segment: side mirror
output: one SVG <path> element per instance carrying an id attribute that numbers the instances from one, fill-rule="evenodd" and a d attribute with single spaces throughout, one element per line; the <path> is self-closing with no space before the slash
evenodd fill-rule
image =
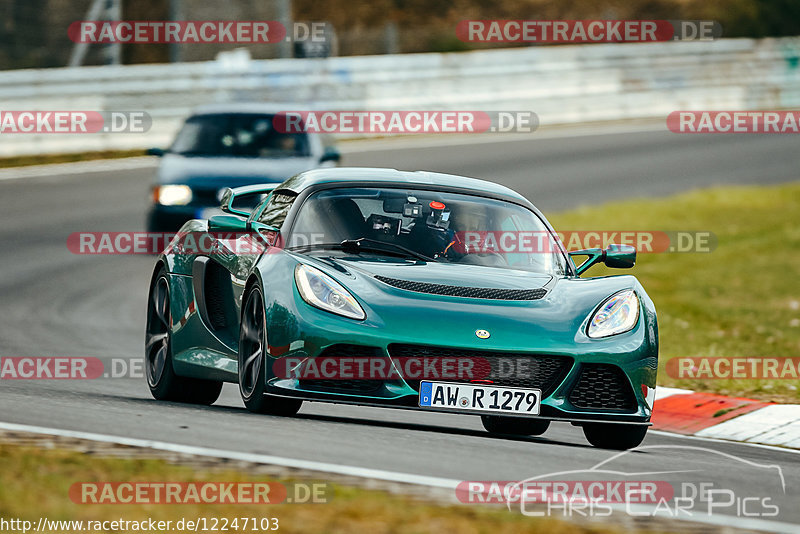
<path id="1" fill-rule="evenodd" d="M 241 217 L 232 215 L 217 215 L 211 217 L 208 222 L 208 231 L 227 231 L 246 232 L 248 228 L 247 220 Z"/>
<path id="2" fill-rule="evenodd" d="M 635 266 L 637 253 L 636 248 L 630 245 L 610 244 L 605 251 L 603 260 L 606 266 L 613 268 L 631 268 Z"/>
<path id="3" fill-rule="evenodd" d="M 252 212 L 238 207 L 233 207 L 236 201 L 246 197 L 259 196 L 267 194 L 271 192 L 277 184 L 270 185 L 260 185 L 246 186 L 233 189 L 231 188 L 226 188 L 223 193 L 220 202 L 220 208 L 223 212 L 248 218 Z"/>
<path id="4" fill-rule="evenodd" d="M 340 152 L 333 146 L 325 147 L 325 150 L 323 154 L 320 158 L 320 164 L 328 161 L 332 161 L 336 163 L 340 162 L 341 158 Z"/>
<path id="5" fill-rule="evenodd" d="M 146 150 L 146 154 L 152 156 L 161 157 L 167 152 L 164 149 L 151 147 Z"/>
<path id="6" fill-rule="evenodd" d="M 587 249 L 569 252 L 569 256 L 588 256 L 588 259 L 577 267 L 577 274 L 580 275 L 597 263 L 602 262 L 607 266 L 611 268 L 632 268 L 635 264 L 637 253 L 635 247 L 630 245 L 610 244 L 605 250 L 597 248 Z"/>

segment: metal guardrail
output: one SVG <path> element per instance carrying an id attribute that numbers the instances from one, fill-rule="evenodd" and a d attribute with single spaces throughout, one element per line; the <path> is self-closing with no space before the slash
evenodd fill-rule
<path id="1" fill-rule="evenodd" d="M 710 42 L 678 42 L 549 46 L 468 52 L 301 59 L 250 60 L 234 53 L 209 62 L 156 65 L 113 66 L 7 71 L 0 76 L 0 110 L 128 110 L 147 111 L 153 119 L 152 129 L 146 134 L 0 134 L 0 157 L 22 155 L 141 148 L 166 145 L 194 106 L 213 102 L 252 101 L 299 104 L 317 109 L 376 110 L 411 109 L 492 110 L 535 110 L 542 124 L 559 124 L 606 120 L 665 117 L 677 109 L 770 109 L 800 107 L 800 38 L 778 39 L 726 39 Z"/>

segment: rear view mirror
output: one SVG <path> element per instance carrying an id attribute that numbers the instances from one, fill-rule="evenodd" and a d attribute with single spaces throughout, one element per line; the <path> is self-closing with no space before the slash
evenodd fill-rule
<path id="1" fill-rule="evenodd" d="M 597 263 L 602 262 L 607 266 L 611 268 L 632 268 L 635 264 L 637 253 L 635 247 L 630 245 L 610 244 L 605 250 L 598 248 L 586 249 L 570 252 L 569 256 L 588 256 L 588 259 L 579 265 L 576 270 L 578 275 L 580 275 L 591 267 Z"/>

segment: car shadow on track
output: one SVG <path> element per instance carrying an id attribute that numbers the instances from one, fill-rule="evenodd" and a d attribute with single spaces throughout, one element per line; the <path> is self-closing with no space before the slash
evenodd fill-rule
<path id="1" fill-rule="evenodd" d="M 291 417 L 286 417 L 254 414 L 247 412 L 243 406 L 220 405 L 216 404 L 210 406 L 196 405 L 167 401 L 158 401 L 144 397 L 124 395 L 79 393 L 76 396 L 122 400 L 129 403 L 150 407 L 158 406 L 164 409 L 185 409 L 193 412 L 222 413 L 237 417 L 259 417 L 267 420 L 300 421 L 312 421 L 332 423 L 347 424 L 424 432 L 434 432 L 440 434 L 475 437 L 490 440 L 500 440 L 512 442 L 522 442 L 534 444 L 555 445 L 583 449 L 594 449 L 589 443 L 579 443 L 540 436 L 522 436 L 503 434 L 491 434 L 483 430 L 478 430 L 449 426 L 442 426 L 433 424 L 390 421 L 350 416 L 337 416 L 300 413 Z M 629 453 L 642 454 L 647 454 L 646 451 L 633 450 Z M 574 428 L 579 433 L 580 429 Z"/>
<path id="2" fill-rule="evenodd" d="M 125 396 L 126 401 L 151 407 L 157 405 L 164 408 L 181 408 L 212 413 L 227 413 L 232 416 L 247 417 L 258 417 L 270 420 L 297 421 L 313 421 L 395 429 L 474 437 L 491 440 L 498 440 L 545 444 L 579 448 L 594 448 L 590 445 L 543 437 L 523 436 L 501 434 L 491 434 L 483 430 L 477 430 L 448 426 L 444 426 L 422 423 L 400 422 L 349 416 L 337 416 L 300 413 L 291 417 L 287 417 L 253 414 L 246 411 L 244 407 L 224 405 L 218 405 L 204 406 L 165 401 L 157 401 L 144 398 Z M 102 395 L 117 399 L 124 398 L 111 395 Z"/>
<path id="3" fill-rule="evenodd" d="M 399 422 L 369 419 L 355 417 L 308 414 L 298 414 L 293 418 L 326 422 L 356 424 L 362 426 L 367 426 L 440 433 L 444 434 L 476 437 L 485 439 L 547 444 L 583 448 L 593 448 L 588 444 L 582 444 L 541 437 L 511 435 L 507 434 L 491 434 L 486 431 L 469 429 L 447 426 L 442 426 L 420 423 Z"/>

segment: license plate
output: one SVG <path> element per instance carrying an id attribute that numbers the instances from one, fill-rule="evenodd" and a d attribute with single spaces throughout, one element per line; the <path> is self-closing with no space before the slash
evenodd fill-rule
<path id="1" fill-rule="evenodd" d="M 514 388 L 472 384 L 429 382 L 424 381 L 420 383 L 419 396 L 419 407 L 441 408 L 472 411 L 487 411 L 535 415 L 539 414 L 541 398 L 541 390 L 537 389 Z"/>

